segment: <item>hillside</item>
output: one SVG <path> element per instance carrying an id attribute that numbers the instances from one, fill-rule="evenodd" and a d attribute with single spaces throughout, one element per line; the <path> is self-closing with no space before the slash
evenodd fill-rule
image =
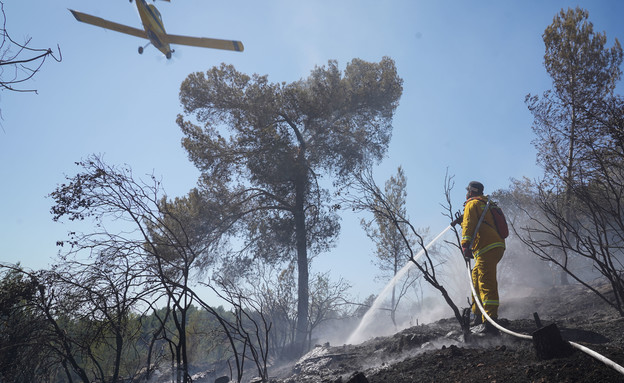
<path id="1" fill-rule="evenodd" d="M 547 360 L 539 360 L 532 342 L 516 338 L 507 334 L 464 342 L 456 321 L 449 318 L 431 324 L 412 327 L 390 337 L 376 338 L 359 345 L 318 346 L 295 364 L 272 370 L 275 383 L 369 382 L 509 382 L 624 382 L 624 375 L 582 352 L 574 350 L 570 356 Z M 530 334 L 537 329 L 532 313 L 537 312 L 544 326 L 555 323 L 564 339 L 581 344 L 624 366 L 624 318 L 587 289 L 579 285 L 571 285 L 530 292 L 526 297 L 507 302 L 506 307 L 501 313 L 505 327 L 515 332 Z M 608 295 L 612 294 L 606 286 L 602 286 L 601 291 Z"/>

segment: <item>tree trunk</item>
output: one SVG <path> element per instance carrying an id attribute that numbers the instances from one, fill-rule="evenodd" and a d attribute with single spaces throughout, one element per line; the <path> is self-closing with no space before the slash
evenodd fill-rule
<path id="1" fill-rule="evenodd" d="M 297 317 L 297 328 L 295 342 L 300 352 L 303 352 L 305 348 L 306 337 L 308 325 L 309 301 L 309 281 L 306 232 L 306 227 L 304 206 L 306 185 L 305 178 L 305 174 L 300 173 L 295 186 L 296 191 L 295 200 L 295 209 L 294 214 L 296 239 L 298 274 L 298 294 Z"/>
<path id="2" fill-rule="evenodd" d="M 391 319 L 396 329 L 397 324 L 396 321 L 396 289 L 396 285 L 394 285 L 392 289 L 391 306 Z M 394 256 L 393 275 L 393 279 L 397 274 L 399 270 L 398 265 L 398 257 L 396 253 Z"/>
<path id="3" fill-rule="evenodd" d="M 40 308 L 44 313 L 48 322 L 52 327 L 54 332 L 58 339 L 61 355 L 64 355 L 64 362 L 69 362 L 72 369 L 84 383 L 91 383 L 85 370 L 81 368 L 72 351 L 72 347 L 66 337 L 65 331 L 61 328 L 52 313 L 49 305 L 46 301 L 46 298 L 43 285 L 39 285 L 39 290 L 40 294 L 39 299 Z"/>
<path id="4" fill-rule="evenodd" d="M 181 330 L 179 336 L 180 336 L 180 340 L 181 366 L 178 367 L 181 369 L 182 377 L 182 381 L 187 383 L 189 374 L 188 373 L 188 360 L 187 349 L 186 326 L 186 312 L 188 305 L 181 311 Z"/>
<path id="5" fill-rule="evenodd" d="M 113 382 L 117 382 L 118 380 L 122 354 L 123 344 L 124 340 L 120 330 L 122 325 L 120 319 L 117 324 L 116 335 L 116 341 L 115 360 L 113 374 L 111 380 Z"/>
<path id="6" fill-rule="evenodd" d="M 61 362 L 63 368 L 65 372 L 69 383 L 73 383 L 73 380 L 72 375 L 67 365 L 67 363 L 66 359 L 63 359 Z"/>
<path id="7" fill-rule="evenodd" d="M 576 143 L 576 115 L 574 105 L 572 107 L 572 119 L 570 127 L 570 134 L 567 163 L 565 184 L 566 188 L 565 193 L 565 220 L 569 225 L 571 221 L 571 206 L 572 188 L 574 173 L 573 174 L 574 158 L 574 151 Z M 568 285 L 569 283 L 565 269 L 560 270 L 560 281 L 561 285 Z M 568 260 L 567 255 L 563 254 L 564 260 L 564 265 L 567 267 Z M 569 234 L 566 228 L 564 233 L 567 242 L 569 240 Z"/>

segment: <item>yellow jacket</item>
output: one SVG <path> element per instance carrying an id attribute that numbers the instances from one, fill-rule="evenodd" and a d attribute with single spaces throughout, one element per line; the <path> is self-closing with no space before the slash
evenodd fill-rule
<path id="1" fill-rule="evenodd" d="M 495 227 L 494 219 L 490 211 L 487 212 L 478 232 L 475 235 L 475 229 L 488 200 L 488 196 L 477 196 L 467 200 L 464 205 L 464 212 L 462 224 L 462 247 L 468 247 L 474 235 L 475 238 L 472 249 L 475 258 L 488 251 L 494 248 L 500 247 L 505 248 L 505 243 L 504 239 L 500 237 Z"/>

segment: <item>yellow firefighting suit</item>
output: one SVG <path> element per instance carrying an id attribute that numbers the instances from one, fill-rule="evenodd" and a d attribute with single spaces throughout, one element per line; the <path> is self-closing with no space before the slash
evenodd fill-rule
<path id="1" fill-rule="evenodd" d="M 491 318 L 496 319 L 498 315 L 499 300 L 497 280 L 497 265 L 503 255 L 505 248 L 505 241 L 498 233 L 495 227 L 494 219 L 491 212 L 487 212 L 476 234 L 475 229 L 488 200 L 488 196 L 477 196 L 467 200 L 464 206 L 464 212 L 462 224 L 462 248 L 468 247 L 474 236 L 474 242 L 471 250 L 475 259 L 475 265 L 472 271 L 472 280 L 476 293 L 486 312 Z M 473 312 L 480 315 L 480 311 L 474 302 L 475 297 L 473 297 Z"/>

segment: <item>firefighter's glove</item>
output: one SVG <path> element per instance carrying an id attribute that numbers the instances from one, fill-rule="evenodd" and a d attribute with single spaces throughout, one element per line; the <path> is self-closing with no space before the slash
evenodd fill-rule
<path id="1" fill-rule="evenodd" d="M 456 226 L 454 225 L 460 224 L 460 226 L 463 221 L 463 214 L 460 214 L 458 211 L 455 215 L 456 219 L 451 222 L 451 226 Z"/>
<path id="2" fill-rule="evenodd" d="M 467 245 L 463 245 L 462 247 L 462 251 L 463 255 L 466 260 L 474 259 L 474 257 L 472 251 Z"/>

